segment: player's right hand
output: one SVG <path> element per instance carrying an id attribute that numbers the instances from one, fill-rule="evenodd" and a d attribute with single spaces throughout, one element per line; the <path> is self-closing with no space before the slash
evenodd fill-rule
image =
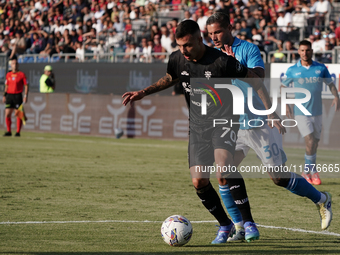
<path id="1" fill-rule="evenodd" d="M 2 100 L 4 104 L 5 102 L 6 104 L 6 97 L 4 95 Z"/>
<path id="2" fill-rule="evenodd" d="M 224 46 L 224 50 L 223 48 L 221 49 L 222 51 L 223 52 L 227 54 L 227 55 L 235 58 L 235 54 L 232 49 L 232 46 L 228 46 L 226 43 Z"/>
<path id="3" fill-rule="evenodd" d="M 278 116 L 276 112 L 271 113 L 273 114 L 268 115 L 268 125 L 272 128 L 276 127 L 278 129 L 279 133 L 283 135 L 285 132 L 286 134 L 286 128 L 282 125 L 281 121 L 282 122 L 281 118 Z"/>
<path id="4" fill-rule="evenodd" d="M 145 92 L 143 91 L 134 91 L 132 92 L 127 92 L 122 95 L 122 99 L 123 97 L 124 99 L 122 103 L 125 107 L 129 102 L 131 103 L 135 101 L 139 100 L 145 97 Z"/>

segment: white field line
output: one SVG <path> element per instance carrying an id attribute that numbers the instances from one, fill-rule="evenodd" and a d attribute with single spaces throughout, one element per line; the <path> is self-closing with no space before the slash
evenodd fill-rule
<path id="1" fill-rule="evenodd" d="M 143 143 L 128 143 L 122 142 L 125 140 L 123 139 L 122 138 L 121 142 L 116 142 L 114 138 L 109 138 L 105 141 L 84 139 L 78 139 L 60 138 L 56 138 L 34 137 L 23 137 L 23 139 L 47 140 L 61 141 L 68 142 L 92 143 L 98 143 L 110 145 L 125 146 L 146 147 L 162 148 L 181 149 L 185 150 L 187 149 L 187 145 L 173 145 L 163 144 Z M 320 155 L 318 154 L 318 158 L 328 159 L 332 159 L 336 158 L 334 156 L 324 155 Z M 290 153 L 285 154 L 289 157 L 300 157 L 299 155 Z M 250 150 L 248 154 L 251 155 L 251 154 L 256 155 L 254 151 Z M 303 153 L 301 157 L 303 160 Z"/>
<path id="2" fill-rule="evenodd" d="M 66 142 L 70 142 L 91 143 L 97 143 L 111 145 L 127 146 L 142 147 L 166 148 L 179 149 L 187 149 L 187 145 L 173 145 L 163 144 L 143 143 L 131 143 L 117 142 L 113 141 L 116 139 L 112 138 L 109 138 L 105 141 L 98 140 L 78 139 L 59 138 L 55 138 L 35 137 L 25 137 L 25 139 L 44 140 L 49 140 Z"/>
<path id="3" fill-rule="evenodd" d="M 33 224 L 64 224 L 85 223 L 162 223 L 162 221 L 151 221 L 147 220 L 143 221 L 131 220 L 100 220 L 98 221 L 37 221 L 15 222 L 0 222 L 0 225 L 12 225 Z M 322 235 L 327 235 L 340 237 L 339 233 L 330 232 L 326 231 L 317 231 L 307 230 L 295 228 L 280 227 L 274 226 L 268 226 L 260 224 L 257 224 L 258 227 L 270 229 L 276 229 L 285 230 L 304 233 Z M 217 221 L 191 221 L 191 223 L 197 224 L 204 223 L 217 223 Z"/>

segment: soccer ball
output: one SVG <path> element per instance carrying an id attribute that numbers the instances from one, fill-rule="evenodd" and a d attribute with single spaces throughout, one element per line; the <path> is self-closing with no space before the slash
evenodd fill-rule
<path id="1" fill-rule="evenodd" d="M 120 128 L 115 128 L 114 131 L 116 138 L 119 139 L 124 133 L 124 131 Z"/>
<path id="2" fill-rule="evenodd" d="M 171 246 L 180 246 L 184 245 L 190 241 L 193 231 L 192 226 L 189 220 L 183 216 L 179 215 L 173 215 L 169 217 L 163 222 L 161 229 L 161 233 L 164 241 Z"/>

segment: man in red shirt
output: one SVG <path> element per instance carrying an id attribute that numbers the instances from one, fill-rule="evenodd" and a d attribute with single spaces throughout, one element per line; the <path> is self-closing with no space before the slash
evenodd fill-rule
<path id="1" fill-rule="evenodd" d="M 14 109 L 18 109 L 21 104 L 27 102 L 28 90 L 28 86 L 26 77 L 24 73 L 18 70 L 18 63 L 16 58 L 12 58 L 10 63 L 12 70 L 7 73 L 6 77 L 4 94 L 3 101 L 6 105 L 5 114 L 6 123 L 7 127 L 7 132 L 3 136 L 12 136 L 11 129 L 11 123 L 12 125 L 11 116 Z M 17 117 L 17 131 L 15 135 L 16 137 L 20 137 L 20 131 L 22 126 L 22 122 L 21 118 Z M 21 95 L 24 90 L 24 97 Z"/>
<path id="2" fill-rule="evenodd" d="M 340 17 L 339 20 L 339 25 L 338 28 L 337 26 L 335 30 L 335 34 L 337 45 L 335 46 L 339 46 L 340 45 Z"/>

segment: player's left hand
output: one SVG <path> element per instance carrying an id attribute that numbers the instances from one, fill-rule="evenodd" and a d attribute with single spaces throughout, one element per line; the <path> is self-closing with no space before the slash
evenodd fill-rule
<path id="1" fill-rule="evenodd" d="M 226 45 L 225 43 L 224 48 L 225 49 L 221 49 L 222 51 L 223 52 L 229 56 L 230 56 L 235 58 L 235 54 L 232 49 L 232 46 Z"/>
<path id="2" fill-rule="evenodd" d="M 145 92 L 143 91 L 134 91 L 132 92 L 127 92 L 122 95 L 122 99 L 123 97 L 124 99 L 122 103 L 125 107 L 130 101 L 130 104 L 135 101 L 140 100 L 145 97 Z"/>
<path id="3" fill-rule="evenodd" d="M 279 133 L 283 135 L 283 134 L 287 132 L 286 131 L 285 127 L 283 126 L 281 122 L 282 122 L 281 118 L 278 116 L 276 112 L 273 113 L 269 115 L 268 116 L 269 121 L 268 122 L 268 126 L 269 124 L 270 128 L 272 128 L 276 127 L 278 129 Z"/>
<path id="4" fill-rule="evenodd" d="M 23 103 L 27 103 L 27 97 L 23 97 Z"/>
<path id="5" fill-rule="evenodd" d="M 333 100 L 331 107 L 334 105 L 335 106 L 335 110 L 338 111 L 340 110 L 340 104 L 338 96 L 337 98 L 336 96 Z"/>

